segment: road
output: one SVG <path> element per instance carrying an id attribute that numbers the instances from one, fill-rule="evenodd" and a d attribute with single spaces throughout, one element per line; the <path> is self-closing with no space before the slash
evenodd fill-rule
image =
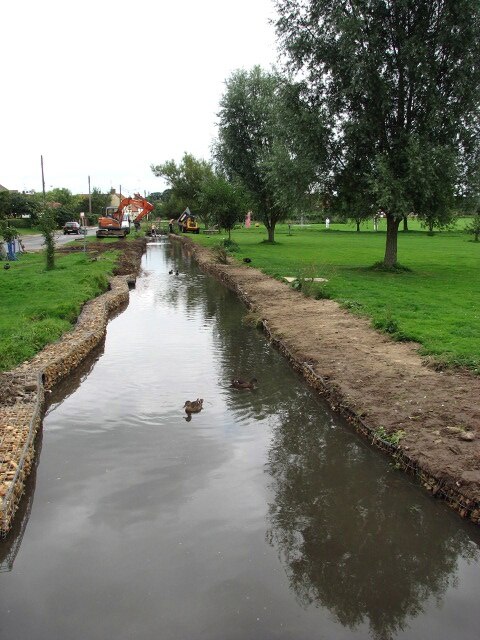
<path id="1" fill-rule="evenodd" d="M 20 237 L 23 243 L 26 251 L 38 251 L 44 249 L 44 237 L 40 234 L 35 235 L 27 235 Z M 66 235 L 65 236 L 61 230 L 55 232 L 55 246 L 61 246 L 69 242 L 75 241 L 80 242 L 83 240 L 83 236 L 70 234 Z M 87 227 L 87 235 L 90 236 L 95 235 L 95 227 Z"/>

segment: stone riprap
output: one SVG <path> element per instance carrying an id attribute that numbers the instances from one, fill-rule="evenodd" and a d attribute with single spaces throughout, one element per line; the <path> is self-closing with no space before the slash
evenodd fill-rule
<path id="1" fill-rule="evenodd" d="M 31 469 L 35 453 L 34 448 L 35 436 L 41 423 L 44 400 L 44 393 L 72 372 L 91 352 L 104 339 L 109 318 L 117 310 L 128 303 L 129 287 L 135 280 L 135 275 L 113 277 L 107 292 L 85 304 L 74 329 L 66 334 L 58 341 L 45 347 L 39 354 L 10 372 L 0 374 L 0 385 L 3 391 L 0 397 L 0 534 L 5 535 L 10 528 L 21 497 L 24 490 L 25 480 Z"/>

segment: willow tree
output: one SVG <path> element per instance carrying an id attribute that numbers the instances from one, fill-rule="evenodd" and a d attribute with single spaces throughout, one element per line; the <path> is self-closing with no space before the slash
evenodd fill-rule
<path id="1" fill-rule="evenodd" d="M 387 233 L 384 263 L 389 268 L 397 262 L 397 235 L 399 224 L 405 215 L 414 212 L 428 223 L 433 217 L 437 223 L 448 218 L 459 178 L 463 141 L 477 124 L 480 80 L 480 3 L 476 0 L 432 0 L 425 2 L 400 0 L 275 0 L 279 15 L 276 25 L 281 47 L 291 67 L 307 79 L 310 93 L 319 99 L 332 124 L 338 150 L 336 171 L 349 172 L 349 156 L 364 157 L 364 169 L 357 183 L 363 185 L 373 206 L 386 212 Z"/>
<path id="2" fill-rule="evenodd" d="M 291 214 L 302 202 L 319 180 L 319 174 L 325 154 L 322 129 L 318 124 L 318 117 L 315 112 L 316 126 L 319 142 L 316 148 L 304 149 L 304 133 L 311 124 L 313 116 L 308 104 L 302 100 L 302 86 L 291 84 L 274 72 L 266 72 L 258 66 L 249 71 L 241 70 L 234 72 L 226 82 L 226 90 L 220 102 L 216 158 L 221 168 L 229 179 L 239 181 L 248 194 L 253 212 L 265 224 L 269 242 L 273 242 L 276 224 Z"/>
<path id="3" fill-rule="evenodd" d="M 182 160 L 177 164 L 173 159 L 158 165 L 151 165 L 151 169 L 155 176 L 161 177 L 167 182 L 169 189 L 164 200 L 165 213 L 171 216 L 174 213 L 179 213 L 187 207 L 204 222 L 207 227 L 210 222 L 210 212 L 203 208 L 200 200 L 201 186 L 204 180 L 210 178 L 214 175 L 211 163 L 202 159 L 199 159 L 188 153 L 184 153 Z"/>

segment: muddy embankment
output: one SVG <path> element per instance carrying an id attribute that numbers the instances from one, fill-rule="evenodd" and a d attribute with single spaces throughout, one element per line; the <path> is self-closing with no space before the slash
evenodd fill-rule
<path id="1" fill-rule="evenodd" d="M 146 239 L 140 239 L 125 244 L 119 257 L 107 292 L 85 304 L 74 328 L 55 343 L 49 345 L 33 358 L 11 371 L 0 374 L 0 535 L 8 532 L 24 489 L 24 482 L 30 471 L 34 456 L 34 442 L 36 433 L 41 422 L 45 393 L 77 367 L 104 339 L 109 318 L 117 310 L 128 301 L 130 285 L 134 282 L 140 268 L 141 257 L 145 249 Z M 113 249 L 111 244 L 93 243 L 88 246 L 89 255 L 95 260 L 101 252 Z M 57 252 L 64 253 L 82 250 L 77 247 L 65 247 Z"/>
<path id="2" fill-rule="evenodd" d="M 238 294 L 261 324 L 272 343 L 289 359 L 291 363 L 328 402 L 332 408 L 348 418 L 351 424 L 374 444 L 392 456 L 400 467 L 416 476 L 429 492 L 443 499 L 463 517 L 480 524 L 480 377 L 464 371 L 436 371 L 418 354 L 418 344 L 394 342 L 373 330 L 368 321 L 350 314 L 332 300 L 314 300 L 253 268 L 242 265 L 232 259 L 228 265 L 215 263 L 210 252 L 184 237 L 177 237 L 193 255 L 203 270 L 215 276 Z"/>

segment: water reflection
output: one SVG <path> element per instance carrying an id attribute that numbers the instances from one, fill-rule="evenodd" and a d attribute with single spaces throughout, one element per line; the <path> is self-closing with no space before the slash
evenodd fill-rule
<path id="1" fill-rule="evenodd" d="M 24 534 L 13 572 L 6 573 L 0 612 L 4 636 L 103 640 L 107 637 L 208 640 L 309 640 L 320 637 L 335 640 L 402 637 L 470 640 L 478 617 L 473 602 L 478 584 L 478 565 L 465 563 L 477 559 L 476 536 L 456 516 L 432 501 L 333 416 L 255 329 L 241 324 L 242 306 L 231 292 L 200 272 L 178 246 L 152 246 L 143 260 L 144 274 L 138 281 L 127 311 L 109 325 L 105 355 L 100 351 L 50 397 L 52 410 L 45 421 L 45 445 L 39 470 L 35 503 L 26 532 L 33 491 L 28 494 L 22 524 L 1 557 L 8 572 Z M 182 407 L 187 398 L 204 397 L 205 409 L 188 420 Z M 246 391 L 229 388 L 232 377 L 258 378 L 258 390 Z"/>
<path id="2" fill-rule="evenodd" d="M 387 640 L 405 628 L 408 619 L 420 615 L 426 600 L 434 597 L 440 602 L 448 587 L 455 584 L 458 561 L 460 557 L 470 561 L 478 558 L 478 549 L 458 526 L 457 518 L 441 509 L 425 517 L 424 507 L 430 507 L 427 497 L 419 495 L 417 503 L 413 503 L 408 481 L 394 470 L 386 473 L 379 468 L 372 471 L 366 448 L 344 437 L 340 429 L 319 429 L 302 406 L 294 404 L 285 410 L 282 420 L 275 431 L 268 464 L 274 498 L 269 507 L 268 541 L 277 548 L 287 573 L 291 587 L 302 606 L 326 606 L 344 626 L 354 629 L 367 622 L 374 639 Z"/>
<path id="3" fill-rule="evenodd" d="M 33 504 L 36 484 L 37 470 L 42 444 L 42 431 L 37 434 L 35 441 L 35 456 L 30 474 L 25 484 L 25 491 L 20 502 L 19 507 L 15 515 L 13 525 L 5 539 L 0 539 L 0 573 L 8 572 L 12 571 L 15 560 L 21 546 L 22 541 L 30 516 Z"/>

